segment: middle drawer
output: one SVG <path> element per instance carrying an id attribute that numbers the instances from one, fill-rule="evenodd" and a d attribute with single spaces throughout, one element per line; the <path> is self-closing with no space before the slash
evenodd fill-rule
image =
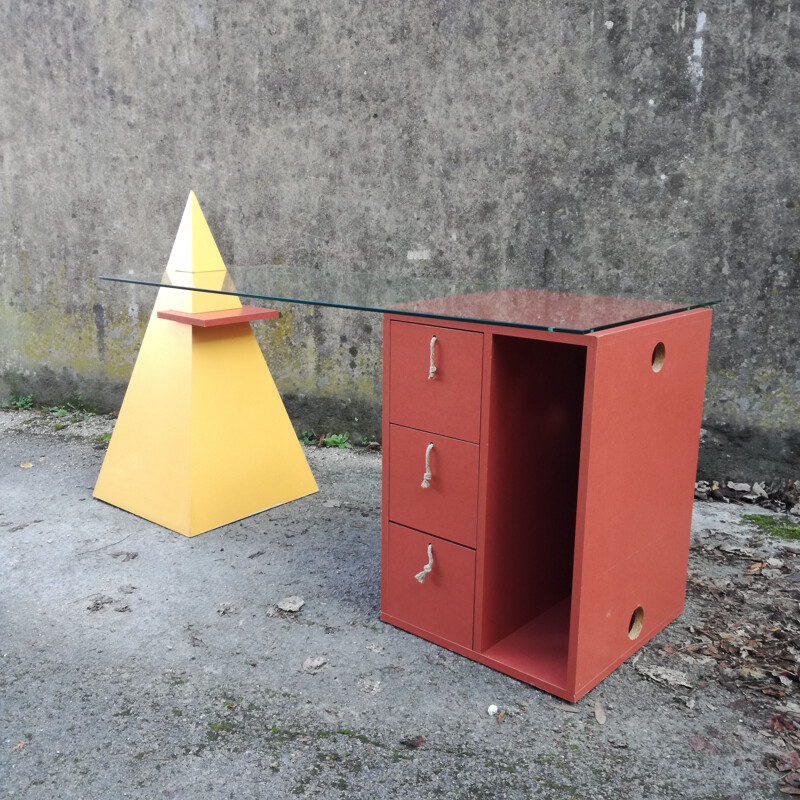
<path id="1" fill-rule="evenodd" d="M 479 445 L 396 425 L 389 425 L 389 520 L 471 548 L 476 547 L 479 459 Z"/>

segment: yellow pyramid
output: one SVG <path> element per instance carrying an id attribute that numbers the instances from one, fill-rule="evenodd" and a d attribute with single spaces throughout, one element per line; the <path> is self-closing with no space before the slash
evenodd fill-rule
<path id="1" fill-rule="evenodd" d="M 160 289 L 94 491 L 95 497 L 189 537 L 315 492 L 317 486 L 249 323 L 235 319 L 243 307 L 236 296 L 165 288 Z M 235 290 L 193 191 L 189 196 L 164 277 L 164 283 L 216 290 Z M 202 328 L 201 320 L 212 312 L 226 321 Z M 159 313 L 180 312 L 181 321 L 159 317 Z"/>

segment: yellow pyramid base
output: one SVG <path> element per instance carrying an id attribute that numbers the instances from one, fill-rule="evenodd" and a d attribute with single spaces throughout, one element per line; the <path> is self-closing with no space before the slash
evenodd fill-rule
<path id="1" fill-rule="evenodd" d="M 175 322 L 152 319 L 94 490 L 95 497 L 184 535 L 192 536 L 317 491 L 317 486 L 248 322 L 216 328 L 197 328 Z"/>
<path id="2" fill-rule="evenodd" d="M 95 497 L 184 535 L 192 536 L 318 491 L 317 486 L 249 322 L 236 322 L 216 327 L 202 327 L 157 317 L 159 310 L 174 309 L 197 313 L 242 307 L 237 298 L 175 289 L 160 290 L 94 491 Z M 191 193 L 165 278 L 172 282 L 221 288 L 228 275 L 226 269 L 173 270 L 180 246 L 191 251 L 186 256 L 192 264 L 191 243 L 184 247 L 186 225 L 198 229 L 206 225 L 196 200 Z"/>

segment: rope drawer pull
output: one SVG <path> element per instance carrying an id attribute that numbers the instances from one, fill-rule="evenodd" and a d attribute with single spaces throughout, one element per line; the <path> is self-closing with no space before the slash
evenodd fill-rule
<path id="1" fill-rule="evenodd" d="M 425 462 L 425 471 L 421 485 L 423 489 L 429 488 L 432 476 L 430 468 L 430 454 L 434 446 L 432 442 L 426 447 Z"/>
<path id="2" fill-rule="evenodd" d="M 430 341 L 430 360 L 428 380 L 433 380 L 435 374 L 437 370 L 435 363 L 435 347 L 436 337 L 437 336 L 433 335 Z"/>
<path id="3" fill-rule="evenodd" d="M 433 561 L 432 544 L 429 543 L 427 547 L 428 562 L 420 572 L 415 575 L 416 580 L 421 583 L 423 583 L 428 574 L 432 571 Z"/>

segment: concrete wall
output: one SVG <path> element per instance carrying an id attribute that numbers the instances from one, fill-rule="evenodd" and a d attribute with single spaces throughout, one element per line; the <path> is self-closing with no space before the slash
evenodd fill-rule
<path id="1" fill-rule="evenodd" d="M 29 392 L 48 402 L 78 394 L 105 407 L 119 403 L 152 302 L 152 291 L 98 283 L 100 273 L 158 274 L 165 265 L 189 189 L 195 189 L 228 267 L 273 263 L 430 274 L 504 275 L 547 287 L 679 297 L 720 296 L 713 333 L 701 470 L 707 476 L 800 477 L 800 373 L 798 366 L 800 275 L 800 52 L 800 7 L 766 0 L 467 2 L 205 2 L 0 0 L 4 53 L 0 66 L 0 392 Z M 380 428 L 380 321 L 376 316 L 288 308 L 280 325 L 260 327 L 267 356 L 298 426 L 374 435 Z M 429 262 L 410 264 L 408 252 L 430 249 Z"/>

